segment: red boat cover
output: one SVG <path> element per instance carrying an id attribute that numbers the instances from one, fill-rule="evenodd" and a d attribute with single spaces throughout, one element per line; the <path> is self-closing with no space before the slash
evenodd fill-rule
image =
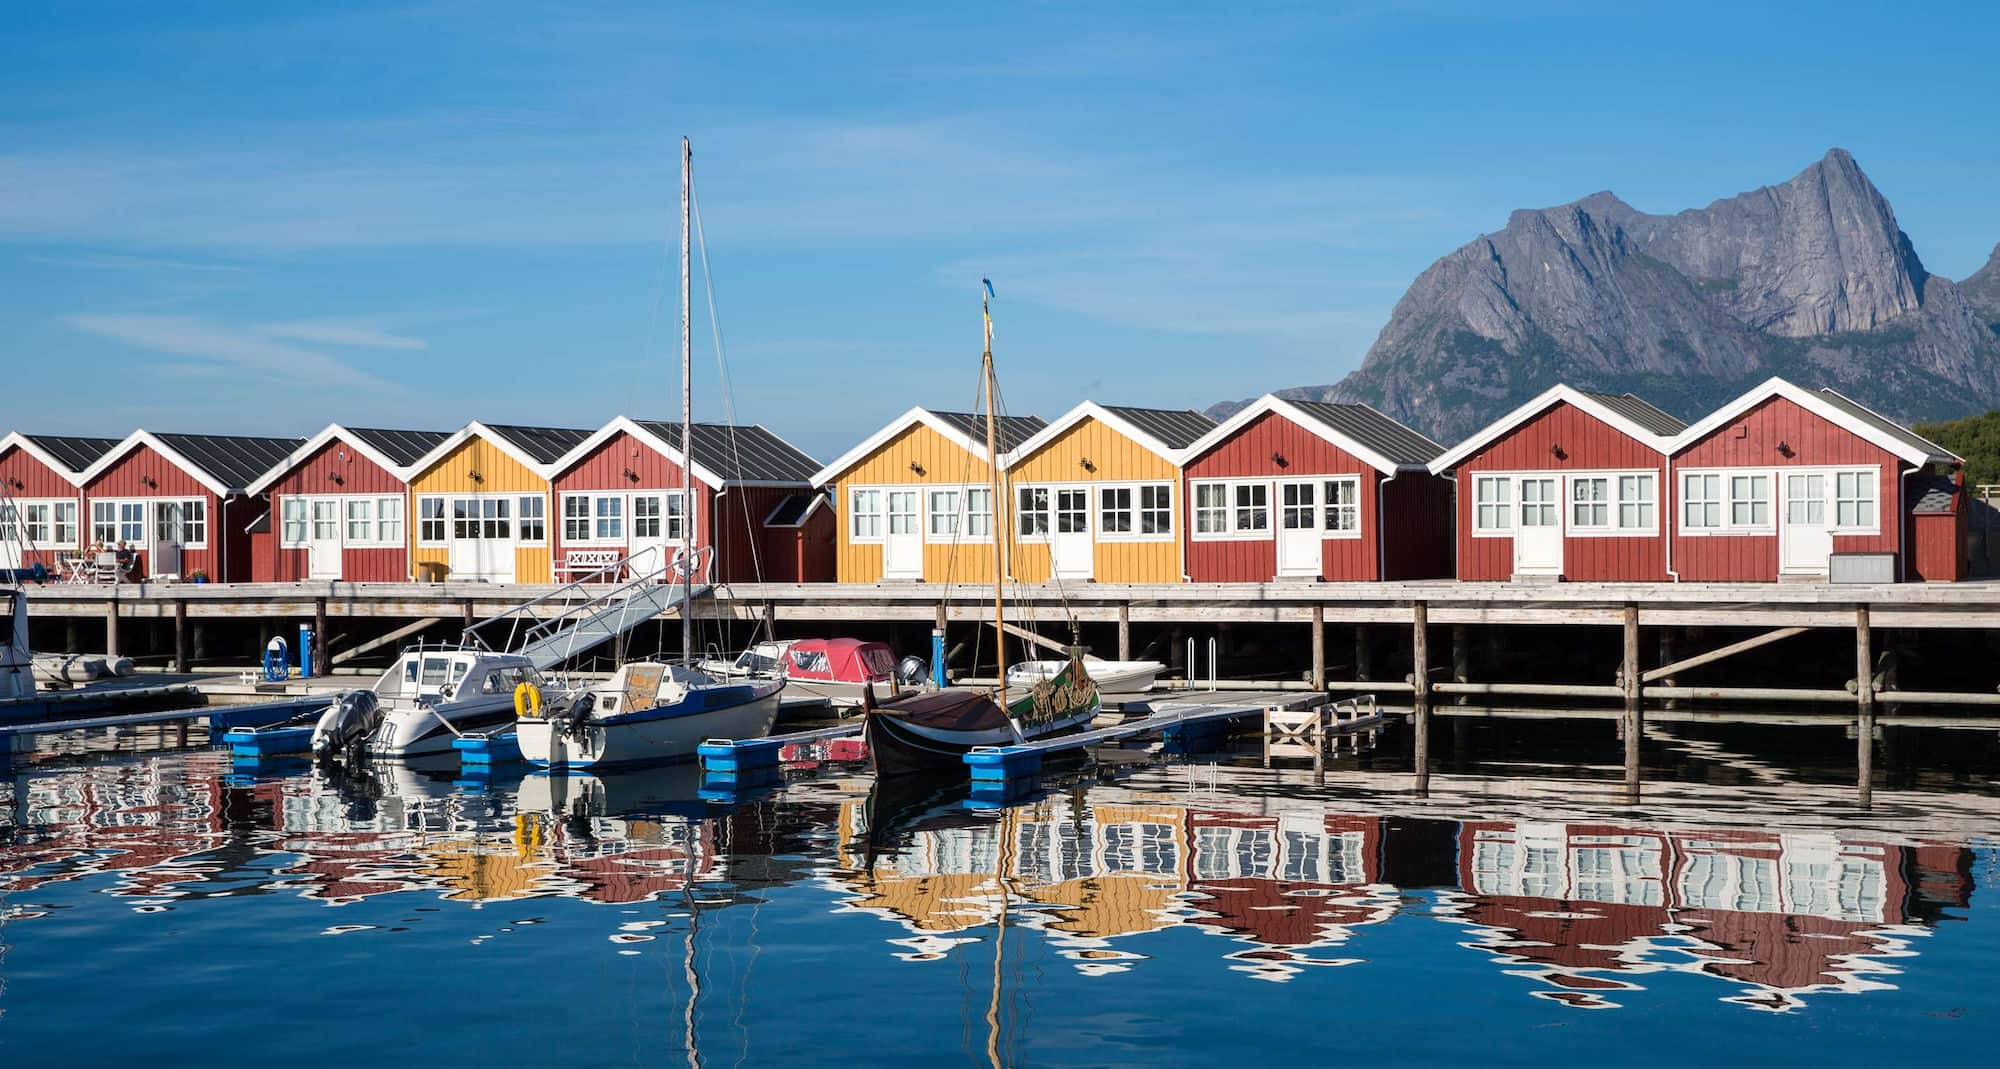
<path id="1" fill-rule="evenodd" d="M 806 639 L 795 642 L 787 653 L 787 676 L 792 679 L 825 682 L 878 682 L 893 678 L 896 663 L 893 653 L 883 643 L 844 639 Z"/>

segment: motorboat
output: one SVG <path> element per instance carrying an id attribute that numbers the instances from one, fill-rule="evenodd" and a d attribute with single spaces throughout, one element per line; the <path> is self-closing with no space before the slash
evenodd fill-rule
<path id="1" fill-rule="evenodd" d="M 788 695 L 824 698 L 831 707 L 844 710 L 861 706 L 864 687 L 887 683 L 897 696 L 915 688 L 927 666 L 918 661 L 914 667 L 919 680 L 912 680 L 886 644 L 848 638 L 789 640 L 757 643 L 732 662 L 704 661 L 702 669 L 729 679 L 784 679 L 789 683 Z"/>
<path id="2" fill-rule="evenodd" d="M 33 670 L 34 657 L 29 641 L 29 636 L 26 593 L 18 590 L 0 590 L 0 699 L 22 699 L 34 697 L 36 686 Z"/>
<path id="3" fill-rule="evenodd" d="M 783 680 L 720 680 L 695 667 L 648 660 L 622 664 L 610 680 L 524 713 L 515 727 L 523 759 L 541 767 L 584 767 L 662 762 L 691 757 L 700 743 L 711 738 L 751 739 L 769 735 L 787 683 Z"/>
<path id="4" fill-rule="evenodd" d="M 1114 661 L 1086 659 L 1080 663 L 1101 692 L 1117 694 L 1140 693 L 1151 689 L 1166 666 L 1159 661 Z M 1019 663 L 1009 668 L 1007 680 L 1010 687 L 1029 688 L 1058 675 L 1070 662 L 1066 660 L 1037 660 Z"/>
<path id="5" fill-rule="evenodd" d="M 405 651 L 370 689 L 340 692 L 315 719 L 310 749 L 316 758 L 329 761 L 358 754 L 393 760 L 453 752 L 453 742 L 462 734 L 500 728 L 515 720 L 517 693 L 527 686 L 544 701 L 560 697 L 560 690 L 544 679 L 527 657 L 467 647 L 418 647 Z"/>
<path id="6" fill-rule="evenodd" d="M 877 776 L 893 776 L 960 768 L 965 754 L 976 747 L 1007 745 L 1069 733 L 1089 725 L 1102 708 L 1096 687 L 1077 656 L 1058 673 L 1002 705 L 987 691 L 968 688 L 951 688 L 864 705 L 866 737 Z"/>

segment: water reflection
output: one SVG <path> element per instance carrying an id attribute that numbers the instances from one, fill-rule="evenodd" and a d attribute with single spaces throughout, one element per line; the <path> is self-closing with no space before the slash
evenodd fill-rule
<path id="1" fill-rule="evenodd" d="M 1793 1010 L 1820 993 L 1888 990 L 1974 889 L 1974 857 L 1965 840 L 1899 840 L 1874 832 L 1508 820 L 1454 820 L 1363 812 L 1350 801 L 1298 797 L 1190 798 L 1099 784 L 996 812 L 969 812 L 950 794 L 895 798 L 868 792 L 868 783 L 815 778 L 748 805 L 707 804 L 691 769 L 596 777 L 532 776 L 482 789 L 398 767 L 338 780 L 307 770 L 276 778 L 239 778 L 222 755 L 196 754 L 19 776 L 13 782 L 14 823 L 0 844 L 0 903 L 14 920 L 37 920 L 36 891 L 93 878 L 93 890 L 145 910 L 225 907 L 203 899 L 282 894 L 335 908 L 382 896 L 413 894 L 461 908 L 555 897 L 614 907 L 655 900 L 708 911 L 766 899 L 779 887 L 822 895 L 831 912 L 880 918 L 881 953 L 923 968 L 991 938 L 998 921 L 1029 930 L 1081 976 L 1117 978 L 1186 948 L 1156 938 L 1171 929 L 1208 934 L 1216 970 L 1281 984 L 1324 969 L 1367 968 L 1372 932 L 1395 921 L 1440 932 L 1446 953 L 1479 955 L 1527 994 L 1577 1008 L 1616 1008 L 1656 977 L 1688 975 L 1718 982 L 1716 998 L 1760 1010 Z M 606 917 L 613 940 L 644 941 L 663 921 L 635 921 Z"/>

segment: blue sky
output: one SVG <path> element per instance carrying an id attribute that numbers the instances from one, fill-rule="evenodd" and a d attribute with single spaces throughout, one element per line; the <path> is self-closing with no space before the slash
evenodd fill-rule
<path id="1" fill-rule="evenodd" d="M 378 3 L 341 5 L 93 3 L 11 5 L 0 21 L 0 338 L 10 378 L 37 391 L 0 421 L 39 433 L 174 430 L 309 433 L 328 422 L 451 429 L 469 418 L 595 427 L 613 414 L 671 418 L 678 406 L 673 278 L 678 136 L 691 135 L 737 414 L 831 457 L 910 404 L 967 407 L 976 381 L 978 277 L 995 279 L 1003 387 L 1011 411 L 1053 415 L 1086 396 L 1115 403 L 1188 406 L 1337 378 L 1357 364 L 1403 289 L 1426 265 L 1525 206 L 1552 205 L 1610 188 L 1643 210 L 1675 211 L 1790 176 L 1837 144 L 1851 150 L 1893 203 L 1931 271 L 1956 278 L 1977 269 L 2000 236 L 1990 48 L 2000 17 L 1981 5 L 1932 4 L 1920 21 L 1885 17 L 1875 5 L 1339 3 L 1216 10 L 1160 4 L 762 5 Z M 723 415 L 705 312 L 697 320 L 700 415 Z"/>

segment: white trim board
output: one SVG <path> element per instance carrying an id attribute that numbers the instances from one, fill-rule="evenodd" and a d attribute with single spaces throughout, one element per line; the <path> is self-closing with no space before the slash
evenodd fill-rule
<path id="1" fill-rule="evenodd" d="M 1536 416 L 1558 403 L 1567 403 L 1665 456 L 1671 456 L 1674 438 L 1658 435 L 1617 413 L 1583 392 L 1560 383 L 1486 426 L 1439 457 L 1428 466 L 1431 473 L 1441 475 Z"/>

